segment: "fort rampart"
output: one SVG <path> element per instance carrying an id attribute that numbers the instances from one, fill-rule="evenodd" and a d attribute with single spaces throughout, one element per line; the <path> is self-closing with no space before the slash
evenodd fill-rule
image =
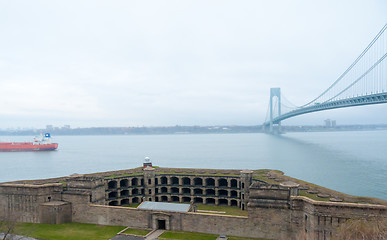
<path id="1" fill-rule="evenodd" d="M 387 207 L 383 205 L 339 202 L 327 202 L 317 201 L 299 195 L 298 184 L 293 183 L 271 184 L 253 178 L 253 171 L 219 170 L 212 170 L 208 172 L 180 170 L 168 171 L 151 168 L 130 170 L 125 172 L 98 174 L 83 176 L 75 176 L 53 180 L 25 181 L 0 184 L 0 216 L 11 214 L 19 216 L 18 221 L 24 222 L 45 223 L 81 222 L 86 223 L 129 226 L 135 228 L 158 228 L 157 221 L 162 219 L 166 223 L 165 228 L 173 230 L 201 232 L 272 239 L 295 239 L 300 235 L 305 235 L 309 239 L 329 239 L 336 228 L 347 219 L 377 217 L 387 217 Z M 139 203 L 145 200 L 157 202 L 177 202 L 195 204 L 205 204 L 235 206 L 248 211 L 248 216 L 231 216 L 193 212 L 181 212 L 146 210 L 129 207 L 126 205 Z"/>

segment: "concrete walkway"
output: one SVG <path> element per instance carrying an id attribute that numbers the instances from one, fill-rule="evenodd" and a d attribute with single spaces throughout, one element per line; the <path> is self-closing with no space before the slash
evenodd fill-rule
<path id="1" fill-rule="evenodd" d="M 6 239 L 9 240 L 7 239 L 12 240 L 38 240 L 38 239 L 30 237 L 23 236 L 11 234 L 9 234 Z M 3 239 L 4 237 L 4 233 L 0 233 L 0 239 Z"/>
<path id="2" fill-rule="evenodd" d="M 145 238 L 140 236 L 128 235 L 124 234 L 126 235 L 117 235 L 114 237 L 109 240 L 144 240 Z"/>
<path id="3" fill-rule="evenodd" d="M 165 230 L 162 230 L 158 229 L 160 230 L 155 230 L 150 233 L 146 236 L 145 240 L 154 240 L 158 239 L 158 238 L 161 234 L 165 232 Z"/>

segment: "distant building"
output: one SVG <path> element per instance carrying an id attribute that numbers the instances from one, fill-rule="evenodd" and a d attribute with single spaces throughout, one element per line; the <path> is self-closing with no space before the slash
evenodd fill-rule
<path id="1" fill-rule="evenodd" d="M 325 120 L 324 121 L 324 127 L 336 127 L 336 120 L 327 119 Z"/>
<path id="2" fill-rule="evenodd" d="M 70 125 L 65 125 L 64 124 L 63 129 L 70 129 L 71 128 Z"/>

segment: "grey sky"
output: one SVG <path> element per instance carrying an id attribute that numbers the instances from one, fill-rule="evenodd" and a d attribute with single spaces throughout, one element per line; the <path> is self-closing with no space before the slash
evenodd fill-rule
<path id="1" fill-rule="evenodd" d="M 293 103 L 301 105 L 312 99 L 328 87 L 355 59 L 374 37 L 387 21 L 387 2 L 370 0 L 320 1 L 159 1 L 36 1 L 0 0 L 0 128 L 17 127 L 43 127 L 47 124 L 61 125 L 69 124 L 73 127 L 103 126 L 216 125 L 224 124 L 257 125 L 265 120 L 270 87 L 280 87 L 284 95 Z M 337 119 L 338 124 L 367 123 L 387 123 L 387 105 L 380 105 L 336 110 L 311 114 L 287 120 L 283 124 L 321 124 L 325 118 Z"/>

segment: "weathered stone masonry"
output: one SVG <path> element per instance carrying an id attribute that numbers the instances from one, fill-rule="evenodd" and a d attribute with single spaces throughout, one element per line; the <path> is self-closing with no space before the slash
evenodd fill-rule
<path id="1" fill-rule="evenodd" d="M 329 239 L 336 226 L 350 218 L 387 217 L 387 207 L 382 205 L 347 203 L 339 203 L 315 201 L 298 195 L 298 184 L 286 183 L 274 185 L 252 180 L 252 171 L 241 171 L 239 177 L 235 171 L 230 174 L 222 174 L 221 170 L 213 170 L 211 174 L 203 173 L 195 175 L 196 172 L 166 173 L 149 168 L 145 170 L 137 170 L 114 177 L 102 174 L 71 177 L 45 181 L 5 183 L 0 184 L 0 216 L 5 216 L 9 213 L 19 217 L 19 221 L 25 222 L 46 223 L 80 222 L 87 223 L 130 226 L 136 228 L 157 228 L 157 220 L 165 220 L 167 229 L 186 231 L 191 231 L 273 239 L 296 239 L 301 234 L 305 234 L 307 238 L 320 240 Z M 186 202 L 235 206 L 248 210 L 248 217 L 219 215 L 198 213 L 165 212 L 148 210 L 144 210 L 114 205 L 125 205 L 140 202 L 144 200 Z"/>

